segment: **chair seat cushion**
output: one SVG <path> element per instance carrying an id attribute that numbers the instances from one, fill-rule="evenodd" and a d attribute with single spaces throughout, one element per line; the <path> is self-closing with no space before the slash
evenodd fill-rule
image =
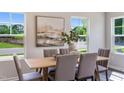
<path id="1" fill-rule="evenodd" d="M 56 69 L 54 68 L 55 69 L 50 69 L 48 78 L 49 78 L 50 81 L 54 81 L 55 79 L 55 73 Z"/>
<path id="2" fill-rule="evenodd" d="M 103 66 L 99 65 L 98 66 L 98 71 L 100 72 L 108 70 L 109 69 Z"/>
<path id="3" fill-rule="evenodd" d="M 49 67 L 48 69 L 48 73 L 53 72 L 55 72 L 56 68 L 54 67 Z"/>
<path id="4" fill-rule="evenodd" d="M 42 78 L 41 74 L 37 72 L 33 72 L 29 73 L 23 74 L 23 80 L 26 81 L 34 81 L 37 80 L 35 81 L 39 80 L 39 82 Z"/>

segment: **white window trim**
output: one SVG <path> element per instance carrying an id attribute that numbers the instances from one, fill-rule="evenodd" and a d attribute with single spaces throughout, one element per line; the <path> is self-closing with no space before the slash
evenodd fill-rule
<path id="1" fill-rule="evenodd" d="M 71 23 L 71 19 L 74 18 L 75 18 L 87 19 L 87 36 L 86 35 L 82 35 L 87 37 L 87 39 L 86 37 L 87 41 L 87 51 L 88 53 L 90 48 L 89 47 L 89 42 L 90 30 L 90 18 L 89 17 L 79 16 L 71 16 L 70 19 L 70 23 Z M 70 25 L 70 30 L 71 28 L 71 24 Z"/>
<path id="2" fill-rule="evenodd" d="M 115 31 L 114 27 L 115 19 L 124 18 L 124 16 L 117 16 L 119 17 L 115 17 L 111 18 L 111 49 L 112 53 L 122 55 L 124 55 L 124 53 L 115 52 L 113 48 L 114 46 L 118 46 L 116 45 L 115 44 L 115 38 L 116 36 L 120 37 L 124 36 L 124 35 L 115 35 L 114 31 L 115 33 L 114 29 Z"/>
<path id="3" fill-rule="evenodd" d="M 25 13 L 21 13 L 17 12 L 18 13 L 12 12 L 8 12 L 9 14 L 9 22 L 0 22 L 0 24 L 8 24 L 6 25 L 10 26 L 10 34 L 3 34 L 6 35 L 15 35 L 17 34 L 12 34 L 12 29 L 11 25 L 20 24 L 24 26 L 25 22 Z M 24 23 L 23 23 L 19 22 L 21 23 L 17 22 L 12 22 L 12 14 L 23 14 L 24 16 Z M 24 31 L 25 31 L 25 30 L 24 29 Z"/>
<path id="4" fill-rule="evenodd" d="M 23 24 L 24 26 L 24 37 L 26 34 L 26 13 L 21 12 L 23 13 L 18 12 L 14 13 L 16 12 L 9 12 L 12 14 L 23 14 L 24 16 L 24 23 L 14 23 L 14 22 L 11 24 Z M 7 35 L 12 36 L 17 36 L 17 34 L 0 34 L 0 36 L 9 36 Z M 25 57 L 25 38 L 24 41 L 24 49 L 23 47 L 24 53 L 24 59 Z M 0 22 L 0 24 L 5 24 L 3 23 L 10 25 L 10 23 L 8 22 L 2 22 L 4 23 Z M 10 58 L 6 59 L 9 60 L 10 60 Z M 0 61 L 2 61 L 1 59 Z M 9 48 L 8 47 L 8 49 L 9 49 Z M 10 47 L 10 49 L 11 49 L 11 48 Z M 13 49 L 14 49 L 14 48 L 13 47 Z M 16 49 L 16 48 L 15 47 L 15 49 Z"/>

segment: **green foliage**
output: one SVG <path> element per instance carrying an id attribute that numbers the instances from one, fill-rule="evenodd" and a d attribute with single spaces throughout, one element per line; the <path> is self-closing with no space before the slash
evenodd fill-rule
<path id="1" fill-rule="evenodd" d="M 86 35 L 87 33 L 86 27 L 82 26 L 77 26 L 71 30 L 74 31 L 78 33 L 78 35 Z"/>
<path id="2" fill-rule="evenodd" d="M 23 45 L 13 44 L 8 43 L 4 42 L 0 42 L 0 48 L 23 48 Z"/>
<path id="3" fill-rule="evenodd" d="M 22 34 L 24 32 L 23 28 L 24 30 L 24 26 L 20 24 L 15 24 L 17 25 L 12 25 L 12 34 Z"/>
<path id="4" fill-rule="evenodd" d="M 17 25 L 11 25 L 12 27 L 12 34 L 23 34 L 24 32 L 24 26 L 20 24 L 15 24 Z M 10 34 L 10 26 L 4 25 L 0 25 L 0 34 Z"/>
<path id="5" fill-rule="evenodd" d="M 10 34 L 10 27 L 6 25 L 0 25 L 0 34 Z"/>
<path id="6" fill-rule="evenodd" d="M 87 36 L 85 35 L 87 35 L 87 30 L 85 26 L 77 26 L 71 30 L 74 31 L 78 34 L 80 38 L 79 37 L 79 41 L 86 41 L 86 37 L 84 37 L 83 35 Z"/>
<path id="7" fill-rule="evenodd" d="M 118 18 L 120 19 L 115 19 L 115 26 L 122 26 L 123 22 L 123 18 Z"/>
<path id="8" fill-rule="evenodd" d="M 121 35 L 122 33 L 122 29 L 124 28 L 120 27 L 115 27 L 115 34 L 117 35 Z"/>
<path id="9" fill-rule="evenodd" d="M 77 42 L 80 38 L 82 40 L 83 38 L 83 41 L 86 41 L 86 38 L 84 37 L 80 37 L 80 35 L 87 35 L 87 31 L 86 27 L 82 26 L 77 26 L 71 30 L 69 34 L 63 32 L 62 35 L 62 40 L 66 43 L 70 44 L 72 42 Z"/>
<path id="10" fill-rule="evenodd" d="M 21 35 L 14 36 L 14 39 L 19 40 L 23 40 L 24 38 L 24 36 L 22 35 Z"/>
<path id="11" fill-rule="evenodd" d="M 73 42 L 77 42 L 79 38 L 79 37 L 78 33 L 74 31 L 70 31 L 70 33 L 68 34 L 64 32 L 62 32 L 62 39 L 65 43 L 70 44 Z"/>
<path id="12" fill-rule="evenodd" d="M 82 48 L 80 49 L 79 50 L 79 51 L 81 54 L 86 53 L 87 49 L 86 48 Z"/>
<path id="13" fill-rule="evenodd" d="M 114 52 L 124 53 L 124 47 L 120 46 L 113 46 Z"/>

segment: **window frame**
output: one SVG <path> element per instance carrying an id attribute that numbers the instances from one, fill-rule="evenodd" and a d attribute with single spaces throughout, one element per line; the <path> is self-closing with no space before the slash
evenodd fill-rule
<path id="1" fill-rule="evenodd" d="M 26 27 L 26 13 L 22 12 L 9 12 L 7 13 L 14 14 L 23 14 L 24 16 L 24 23 L 18 23 L 20 22 L 15 23 L 17 22 L 10 22 L 12 21 L 8 22 L 0 22 L 0 24 L 8 24 L 8 26 L 16 24 L 21 24 L 22 25 L 23 24 L 24 28 L 24 34 L 23 32 L 24 38 L 24 47 L 22 48 L 6 48 L 0 49 L 2 52 L 4 49 L 5 52 L 9 50 L 7 49 L 11 50 L 15 50 L 14 51 L 18 49 L 21 49 L 22 50 L 23 49 L 22 53 L 23 51 L 24 55 L 25 58 L 25 41 Z M 0 36 L 9 36 L 7 35 L 12 36 L 17 36 L 19 34 L 15 34 L 9 33 L 11 34 L 0 34 Z M 7 54 L 12 55 L 10 53 Z M 15 54 L 16 52 L 12 53 Z M 0 60 L 2 58 L 1 56 Z M 10 17 L 10 16 L 9 15 L 9 17 Z M 21 50 L 19 50 L 19 51 L 20 51 Z M 18 53 L 19 52 L 17 52 L 17 53 Z M 4 54 L 4 53 L 3 52 L 3 54 Z"/>
<path id="2" fill-rule="evenodd" d="M 90 18 L 89 17 L 79 16 L 71 16 L 70 19 L 70 29 L 72 29 L 71 24 L 71 19 L 74 18 L 79 18 L 83 20 L 84 19 L 88 20 L 87 21 L 87 35 L 82 35 L 82 36 L 86 37 L 87 48 L 87 52 L 89 52 L 89 41 L 90 29 Z M 79 44 L 79 41 L 78 42 Z"/>
<path id="3" fill-rule="evenodd" d="M 119 54 L 124 55 L 124 53 L 114 51 L 114 47 L 118 45 L 115 45 L 115 37 L 124 37 L 124 34 L 121 35 L 117 34 L 119 35 L 115 35 L 115 20 L 117 19 L 124 18 L 124 16 L 117 16 L 119 17 L 115 17 L 111 18 L 111 49 L 112 53 L 117 54 Z M 123 26 L 122 25 L 122 27 L 123 27 Z"/>
<path id="4" fill-rule="evenodd" d="M 25 13 L 17 12 L 8 12 L 9 14 L 9 20 L 11 21 L 7 22 L 0 22 L 0 24 L 8 24 L 8 26 L 10 26 L 10 34 L 0 34 L 0 36 L 4 36 L 8 35 L 12 36 L 10 35 L 15 36 L 16 36 L 16 34 L 12 34 L 12 26 L 10 25 L 18 24 L 20 24 L 24 26 L 24 32 L 25 30 Z M 12 22 L 12 14 L 23 14 L 24 16 L 24 23 L 14 22 Z"/>

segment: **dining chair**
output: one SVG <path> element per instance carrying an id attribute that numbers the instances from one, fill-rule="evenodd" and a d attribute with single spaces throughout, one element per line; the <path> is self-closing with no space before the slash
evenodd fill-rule
<path id="1" fill-rule="evenodd" d="M 68 48 L 61 48 L 60 50 L 59 48 L 60 55 L 69 54 L 70 53 Z"/>
<path id="2" fill-rule="evenodd" d="M 49 80 L 62 81 L 68 81 L 75 80 L 75 74 L 76 68 L 75 68 L 77 61 L 78 60 L 77 55 L 65 54 L 67 55 L 58 55 L 56 58 L 57 61 L 56 66 L 56 71 L 53 73 L 54 72 L 50 72 L 49 76 Z"/>
<path id="3" fill-rule="evenodd" d="M 44 49 L 44 51 L 43 49 L 44 57 L 53 57 L 57 55 L 58 53 L 57 49 Z"/>
<path id="4" fill-rule="evenodd" d="M 99 61 L 97 62 L 97 66 L 96 71 L 98 71 L 99 75 L 100 78 L 100 73 L 105 72 L 106 76 L 106 80 L 108 81 L 108 60 L 103 60 L 105 61 Z M 98 51 L 98 56 L 108 57 L 109 58 L 110 53 L 110 49 L 104 49 L 100 48 Z"/>
<path id="5" fill-rule="evenodd" d="M 15 56 L 17 55 L 13 56 L 14 61 L 17 72 L 17 74 L 20 82 L 21 81 L 38 81 L 42 80 L 42 77 L 40 73 L 36 72 L 34 72 L 23 74 L 21 68 L 21 64 L 17 56 Z"/>
<path id="6" fill-rule="evenodd" d="M 58 50 L 56 49 L 44 49 L 43 52 L 44 57 L 54 57 L 58 54 Z M 50 70 L 55 71 L 55 68 L 53 67 L 49 67 L 48 70 L 48 72 L 52 71 Z M 42 72 L 42 68 L 38 69 L 36 69 L 36 73 L 37 72 L 41 73 Z"/>
<path id="7" fill-rule="evenodd" d="M 80 56 L 79 65 L 76 75 L 75 79 L 80 81 L 81 80 L 86 80 L 92 78 L 90 79 L 94 80 L 94 74 L 96 66 L 97 53 L 88 53 L 86 54 L 81 54 Z"/>

